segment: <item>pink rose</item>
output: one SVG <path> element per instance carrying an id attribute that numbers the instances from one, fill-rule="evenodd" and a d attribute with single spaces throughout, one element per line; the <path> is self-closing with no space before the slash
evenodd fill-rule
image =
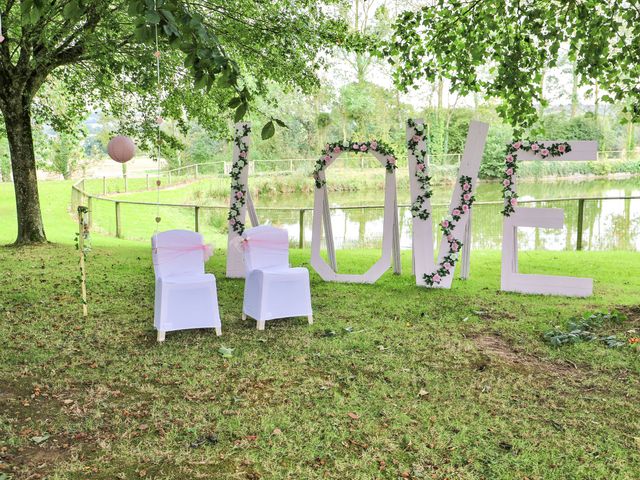
<path id="1" fill-rule="evenodd" d="M 412 141 L 417 143 L 421 141 L 421 137 L 417 135 L 413 135 L 412 140 Z"/>
<path id="2" fill-rule="evenodd" d="M 460 210 L 456 209 L 455 209 L 452 211 L 452 215 L 455 216 L 459 216 L 460 214 Z"/>
<path id="3" fill-rule="evenodd" d="M 447 234 L 447 238 L 446 236 L 448 242 L 452 242 L 454 238 L 453 235 L 449 234 L 448 236 Z"/>
<path id="4" fill-rule="evenodd" d="M 372 141 L 370 144 L 370 148 L 373 150 L 377 150 L 378 145 L 376 141 Z"/>
<path id="5" fill-rule="evenodd" d="M 436 273 L 432 278 L 432 281 L 435 283 L 440 283 L 441 279 L 440 275 Z"/>
<path id="6" fill-rule="evenodd" d="M 450 270 L 452 269 L 452 265 L 448 262 L 445 262 L 443 265 L 443 266 L 446 270 Z"/>
<path id="7" fill-rule="evenodd" d="M 359 149 L 359 145 L 356 143 L 355 142 L 352 146 L 353 151 L 354 150 L 358 150 Z"/>
<path id="8" fill-rule="evenodd" d="M 511 163 L 513 160 L 513 156 L 511 155 L 507 155 L 506 158 L 506 162 Z"/>
<path id="9" fill-rule="evenodd" d="M 513 170 L 512 168 L 508 168 L 506 171 L 506 174 L 510 176 L 513 174 Z"/>
<path id="10" fill-rule="evenodd" d="M 463 190 L 466 191 L 470 190 L 471 187 L 469 183 L 464 183 L 463 186 Z"/>
<path id="11" fill-rule="evenodd" d="M 360 150 L 363 152 L 367 151 L 367 146 L 364 144 L 363 143 L 360 147 Z"/>
<path id="12" fill-rule="evenodd" d="M 324 158 L 325 162 L 327 162 L 331 160 L 331 156 L 330 155 L 326 155 Z"/>
<path id="13" fill-rule="evenodd" d="M 451 245 L 451 249 L 453 252 L 457 252 L 459 248 L 458 243 L 454 243 L 452 244 Z"/>
<path id="14" fill-rule="evenodd" d="M 506 187 L 509 186 L 511 182 L 509 181 L 511 180 L 506 179 L 501 182 L 504 184 L 502 185 Z"/>
<path id="15" fill-rule="evenodd" d="M 339 154 L 341 152 L 341 148 L 339 146 L 335 146 L 333 150 L 333 151 L 335 154 Z"/>
<path id="16" fill-rule="evenodd" d="M 239 199 L 243 197 L 243 192 L 241 191 L 237 191 L 235 196 Z"/>
<path id="17" fill-rule="evenodd" d="M 424 171 L 425 167 L 425 165 L 421 163 L 420 162 L 417 166 L 417 169 L 420 171 Z"/>
<path id="18" fill-rule="evenodd" d="M 514 197 L 510 199 L 510 202 L 511 206 L 517 206 L 518 202 L 517 198 Z"/>
<path id="19" fill-rule="evenodd" d="M 566 149 L 566 146 L 563 144 L 562 144 L 558 146 L 558 150 L 560 153 L 564 153 Z"/>
<path id="20" fill-rule="evenodd" d="M 522 142 L 518 141 L 514 143 L 513 143 L 512 147 L 517 150 L 518 148 L 519 150 L 522 144 Z"/>
<path id="21" fill-rule="evenodd" d="M 229 221 L 229 222 L 231 225 L 235 225 L 236 224 L 236 220 L 233 218 L 232 217 Z"/>
<path id="22" fill-rule="evenodd" d="M 549 154 L 549 150 L 545 148 L 540 151 L 540 152 L 542 156 L 548 156 Z"/>
<path id="23" fill-rule="evenodd" d="M 465 193 L 463 196 L 463 198 L 465 201 L 469 201 L 471 199 L 471 195 L 469 193 Z"/>
<path id="24" fill-rule="evenodd" d="M 535 151 L 539 150 L 540 146 L 536 143 L 534 143 L 531 145 L 531 149 L 534 151 Z"/>
<path id="25" fill-rule="evenodd" d="M 441 222 L 441 226 L 445 228 L 448 228 L 449 224 L 449 221 L 448 220 L 444 220 Z"/>
<path id="26" fill-rule="evenodd" d="M 388 158 L 388 162 L 389 164 L 394 165 L 396 164 L 396 160 L 395 157 L 391 156 L 389 157 Z"/>
<path id="27" fill-rule="evenodd" d="M 239 157 L 244 158 L 246 158 L 247 154 L 247 152 L 246 151 L 242 151 L 239 153 Z"/>
<path id="28" fill-rule="evenodd" d="M 468 212 L 469 208 L 469 206 L 465 204 L 462 207 L 462 208 L 465 213 Z"/>

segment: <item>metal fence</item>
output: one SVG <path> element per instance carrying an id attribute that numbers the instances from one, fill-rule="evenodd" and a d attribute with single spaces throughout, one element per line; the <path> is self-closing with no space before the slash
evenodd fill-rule
<path id="1" fill-rule="evenodd" d="M 617 196 L 613 197 L 560 198 L 520 201 L 521 205 L 564 209 L 565 225 L 563 229 L 519 229 L 519 244 L 523 250 L 543 249 L 550 250 L 640 250 L 640 196 Z M 163 229 L 180 228 L 195 230 L 214 240 L 217 245 L 223 245 L 226 239 L 228 204 L 210 205 L 174 203 L 157 203 L 145 201 L 125 200 L 93 194 L 88 191 L 100 186 L 100 180 L 82 180 L 73 185 L 71 202 L 74 208 L 81 204 L 89 208 L 88 222 L 97 231 L 120 238 L 148 240 L 157 228 Z M 384 205 L 331 206 L 335 245 L 338 249 L 349 248 L 376 247 L 381 244 L 381 223 Z M 288 230 L 293 244 L 301 248 L 308 246 L 311 238 L 313 207 L 262 207 L 256 205 L 260 221 L 279 225 Z M 502 241 L 502 201 L 490 202 L 475 202 L 473 212 L 473 247 L 480 249 L 499 249 Z M 403 203 L 399 208 L 401 248 L 411 248 L 411 214 L 409 205 Z M 433 215 L 435 222 L 447 214 L 448 204 L 433 204 Z M 227 178 L 217 177 L 209 180 L 220 182 L 223 190 Z M 138 179 L 142 186 L 146 188 L 146 179 Z M 156 215 L 161 217 L 161 225 L 155 222 Z M 101 191 L 110 191 L 113 187 L 109 185 Z M 439 236 L 434 227 L 434 239 Z"/>

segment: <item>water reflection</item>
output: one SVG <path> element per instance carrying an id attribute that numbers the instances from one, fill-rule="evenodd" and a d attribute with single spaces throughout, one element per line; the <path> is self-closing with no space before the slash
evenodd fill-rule
<path id="1" fill-rule="evenodd" d="M 521 250 L 572 250 L 576 248 L 578 220 L 578 202 L 567 198 L 586 197 L 607 197 L 612 199 L 586 201 L 584 205 L 583 230 L 583 250 L 629 250 L 640 251 L 640 199 L 615 199 L 622 196 L 640 196 L 640 179 L 634 178 L 621 180 L 598 180 L 574 182 L 532 183 L 522 183 L 519 189 L 522 200 L 558 198 L 567 200 L 537 203 L 537 207 L 560 208 L 564 209 L 565 225 L 563 229 L 545 229 L 519 228 L 519 245 Z M 337 208 L 332 211 L 332 224 L 336 248 L 342 249 L 368 247 L 380 247 L 382 238 L 383 209 L 349 209 Z M 472 242 L 475 249 L 501 249 L 502 225 L 501 205 L 488 205 L 476 204 L 473 210 Z M 287 229 L 293 242 L 299 243 L 299 211 L 263 210 L 258 209 L 262 221 L 268 220 Z M 334 207 L 342 207 L 352 205 L 381 205 L 383 192 L 371 192 L 329 193 L 330 204 Z M 308 195 L 289 195 L 267 200 L 263 197 L 256 200 L 256 206 L 301 207 L 312 207 L 312 197 Z M 401 208 L 399 213 L 401 240 L 401 248 L 411 249 L 411 215 L 408 208 Z M 478 189 L 478 202 L 500 200 L 500 187 L 495 184 L 481 184 Z M 434 203 L 448 203 L 451 190 L 446 187 L 436 187 L 434 193 Z M 312 211 L 307 211 L 304 218 L 305 247 L 309 245 L 311 237 Z M 434 224 L 446 214 L 446 206 L 436 206 L 433 210 Z M 408 203 L 408 192 L 399 191 L 399 203 Z"/>

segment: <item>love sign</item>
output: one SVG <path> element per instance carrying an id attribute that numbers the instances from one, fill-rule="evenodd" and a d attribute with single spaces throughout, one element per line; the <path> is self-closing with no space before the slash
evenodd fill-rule
<path id="1" fill-rule="evenodd" d="M 323 280 L 356 283 L 375 283 L 392 265 L 395 274 L 400 274 L 399 226 L 396 181 L 397 157 L 390 146 L 378 139 L 364 142 L 350 141 L 327 143 L 316 163 L 313 174 L 315 187 L 311 250 L 311 264 Z M 437 259 L 434 259 L 431 176 L 429 171 L 427 139 L 423 120 L 407 121 L 407 143 L 412 222 L 412 262 L 416 285 L 429 288 L 451 288 L 456 265 L 461 264 L 462 278 L 468 278 L 471 248 L 471 218 L 477 180 L 489 126 L 485 123 L 474 121 L 470 123 L 464 150 L 446 218 L 438 219 L 438 227 L 442 235 Z M 373 155 L 385 169 L 385 194 L 382 249 L 381 256 L 369 270 L 361 274 L 338 274 L 328 201 L 326 170 L 345 152 Z M 507 146 L 504 171 L 502 179 L 504 207 L 501 283 L 501 290 L 522 293 L 574 296 L 592 295 L 593 283 L 591 279 L 560 276 L 522 274 L 518 272 L 517 231 L 522 227 L 563 228 L 564 210 L 551 208 L 519 208 L 516 181 L 518 162 L 533 160 L 575 160 L 588 161 L 597 159 L 597 143 L 593 141 L 556 142 L 552 141 L 516 141 Z M 248 157 L 250 124 L 238 123 L 236 130 L 231 186 L 227 264 L 227 277 L 244 277 L 244 268 L 241 251 L 235 247 L 244 229 L 245 216 L 248 212 L 254 227 L 258 222 L 248 188 Z M 323 230 L 327 247 L 328 262 L 320 255 Z"/>

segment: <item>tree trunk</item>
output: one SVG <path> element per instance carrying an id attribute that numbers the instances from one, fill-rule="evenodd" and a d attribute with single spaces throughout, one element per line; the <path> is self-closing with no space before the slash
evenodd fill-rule
<path id="1" fill-rule="evenodd" d="M 4 116 L 10 152 L 15 194 L 18 230 L 16 245 L 45 243 L 47 241 L 44 230 L 40 208 L 31 123 L 30 100 L 21 95 L 12 96 L 6 95 L 4 106 Z"/>

